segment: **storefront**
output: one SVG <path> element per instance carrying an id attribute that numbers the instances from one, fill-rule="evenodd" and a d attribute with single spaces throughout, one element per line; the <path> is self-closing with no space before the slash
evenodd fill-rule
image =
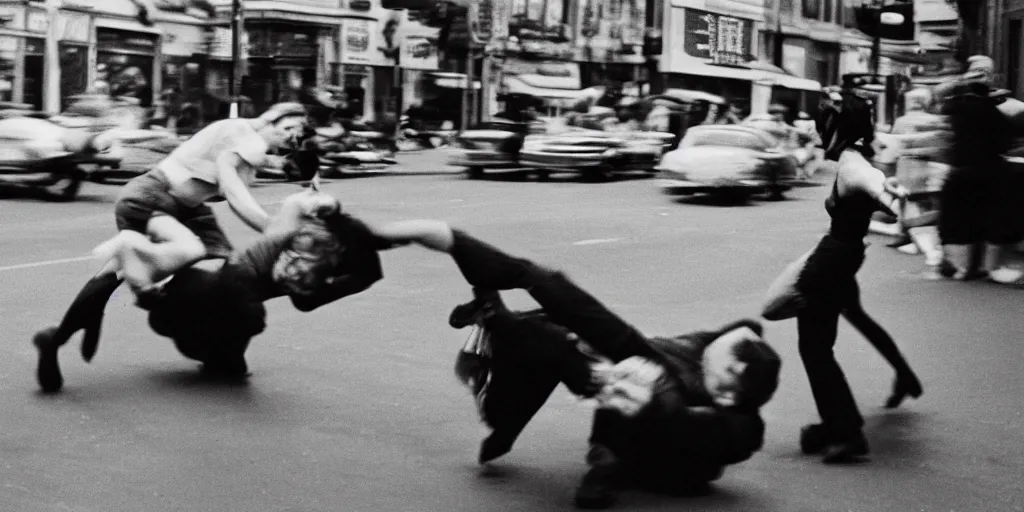
<path id="1" fill-rule="evenodd" d="M 42 43 L 46 27 L 39 24 L 36 18 L 30 16 L 31 11 L 23 5 L 1 5 L 0 16 L 7 21 L 0 26 L 0 101 L 30 104 L 34 109 L 42 109 L 43 76 Z"/>
<path id="2" fill-rule="evenodd" d="M 817 101 L 821 86 L 820 82 L 799 77 L 769 65 L 751 59 L 756 52 L 753 20 L 690 8 L 672 7 L 669 12 L 659 71 L 664 74 L 666 88 L 694 89 L 722 96 L 749 114 L 765 112 L 771 102 L 784 98 L 791 101 L 793 95 L 801 108 Z M 799 62 L 790 61 L 789 66 L 805 67 L 804 59 Z"/>

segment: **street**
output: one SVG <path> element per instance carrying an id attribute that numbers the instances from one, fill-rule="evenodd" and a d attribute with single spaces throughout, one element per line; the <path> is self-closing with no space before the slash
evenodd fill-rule
<path id="1" fill-rule="evenodd" d="M 32 333 L 57 321 L 82 284 L 100 267 L 88 251 L 114 233 L 112 206 L 118 187 L 87 184 L 77 202 L 61 204 L 20 197 L 0 198 L 0 301 L 4 338 L 0 351 L 0 509 L 13 512 L 263 511 L 314 512 L 571 511 L 573 492 L 583 474 L 591 407 L 560 388 L 525 431 L 512 452 L 485 470 L 475 463 L 483 433 L 470 393 L 453 376 L 454 357 L 468 335 L 446 325 L 450 309 L 472 295 L 450 258 L 414 247 L 383 253 L 385 279 L 367 291 L 311 313 L 299 313 L 285 298 L 268 303 L 268 328 L 249 347 L 249 385 L 229 386 L 202 382 L 193 363 L 151 331 L 125 289 L 109 303 L 100 351 L 90 365 L 80 360 L 77 335 L 62 353 L 65 392 L 49 397 L 37 391 Z M 851 466 L 827 466 L 799 452 L 798 429 L 818 419 L 796 346 L 796 321 L 766 324 L 766 338 L 783 357 L 782 384 L 763 412 L 767 427 L 765 447 L 750 460 L 728 468 L 710 497 L 675 498 L 628 491 L 619 500 L 616 510 L 774 511 L 781 512 L 1024 511 L 1024 399 L 1022 291 L 979 282 L 959 283 L 921 279 L 923 259 L 885 248 L 886 238 L 872 237 L 867 260 L 859 275 L 865 307 L 895 338 L 924 383 L 925 395 L 895 411 L 882 410 L 894 373 L 848 324 L 841 323 L 837 353 L 868 423 L 871 461 Z M 827 226 L 824 186 L 796 189 L 784 201 L 725 206 L 697 199 L 679 201 L 663 195 L 650 179 L 619 179 L 604 184 L 557 178 L 545 183 L 505 176 L 472 181 L 455 174 L 421 172 L 436 164 L 413 157 L 407 174 L 328 181 L 325 187 L 353 214 L 373 222 L 419 218 L 443 219 L 502 248 L 561 269 L 646 333 L 673 335 L 759 314 L 763 292 L 785 265 L 807 251 Z M 254 191 L 270 212 L 299 185 L 263 182 Z M 239 247 L 255 237 L 222 203 L 218 216 Z M 525 293 L 506 294 L 511 306 L 529 306 Z"/>

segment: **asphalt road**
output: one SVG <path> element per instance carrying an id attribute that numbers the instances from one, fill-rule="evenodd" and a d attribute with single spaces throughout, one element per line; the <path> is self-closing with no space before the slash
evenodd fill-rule
<path id="1" fill-rule="evenodd" d="M 0 200 L 0 333 L 0 510 L 24 512 L 253 511 L 328 512 L 541 511 L 571 509 L 572 493 L 582 473 L 591 406 L 560 389 L 523 435 L 514 451 L 487 470 L 474 464 L 483 431 L 469 395 L 452 376 L 453 358 L 467 335 L 447 327 L 447 314 L 471 293 L 448 258 L 414 247 L 384 254 L 385 279 L 369 291 L 309 314 L 297 313 L 285 300 L 269 303 L 270 326 L 252 345 L 248 357 L 254 374 L 246 387 L 201 382 L 194 363 L 181 357 L 169 342 L 151 333 L 126 292 L 111 301 L 100 351 L 91 365 L 80 361 L 76 339 L 62 354 L 67 389 L 57 397 L 37 393 L 31 333 L 56 321 L 79 287 L 99 266 L 85 256 L 94 245 L 113 234 L 112 204 L 117 188 L 88 184 L 79 202 L 58 205 L 15 196 Z M 796 348 L 795 321 L 768 324 L 767 338 L 785 358 L 780 390 L 763 411 L 769 428 L 764 449 L 748 461 L 728 469 L 711 497 L 684 499 L 629 492 L 620 499 L 619 510 L 780 511 L 1024 511 L 1024 399 L 1022 291 L 981 283 L 934 282 L 920 278 L 921 260 L 886 248 L 876 237 L 861 275 L 865 305 L 893 334 L 924 381 L 925 397 L 891 413 L 881 409 L 894 375 L 850 327 L 842 324 L 837 351 L 862 407 L 873 452 L 869 463 L 833 468 L 798 453 L 798 428 L 817 418 Z M 781 268 L 808 249 L 825 227 L 824 187 L 797 189 L 788 201 L 724 207 L 700 201 L 678 202 L 661 195 L 649 179 L 596 184 L 557 180 L 547 183 L 502 179 L 471 181 L 448 175 L 403 175 L 333 181 L 326 186 L 352 213 L 373 221 L 418 218 L 442 218 L 502 247 L 563 269 L 612 308 L 650 334 L 675 334 L 757 314 L 762 293 Z M 257 198 L 273 210 L 297 185 L 265 183 L 256 189 Z M 239 245 L 254 236 L 221 205 L 216 210 Z M 512 305 L 529 305 L 524 295 L 511 295 Z"/>

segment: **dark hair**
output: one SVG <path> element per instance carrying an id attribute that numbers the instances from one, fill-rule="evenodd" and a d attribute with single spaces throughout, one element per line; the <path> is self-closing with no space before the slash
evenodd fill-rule
<path id="1" fill-rule="evenodd" d="M 825 146 L 825 156 L 828 160 L 837 161 L 844 151 L 851 148 L 856 148 L 866 157 L 870 158 L 875 154 L 870 145 L 874 141 L 873 101 L 865 98 L 850 90 L 844 90 L 841 94 L 843 99 L 839 104 L 827 108 L 824 113 L 821 134 L 821 138 Z"/>

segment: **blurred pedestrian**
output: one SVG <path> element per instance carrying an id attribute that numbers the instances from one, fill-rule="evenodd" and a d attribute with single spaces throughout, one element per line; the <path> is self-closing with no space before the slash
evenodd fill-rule
<path id="1" fill-rule="evenodd" d="M 1016 282 L 1024 276 L 1024 271 L 1004 267 L 1001 260 L 1004 247 L 1019 243 L 1024 237 L 1019 204 L 1021 192 L 1016 185 L 1015 175 L 1004 156 L 1011 146 L 1013 131 L 1008 118 L 1000 111 L 988 85 L 982 80 L 968 80 L 956 86 L 944 107 L 944 112 L 949 116 L 952 133 L 950 162 L 953 167 L 941 191 L 941 208 L 939 216 L 939 234 L 944 246 L 945 259 L 943 271 L 945 276 L 960 280 L 988 277 L 1000 282 Z"/>

